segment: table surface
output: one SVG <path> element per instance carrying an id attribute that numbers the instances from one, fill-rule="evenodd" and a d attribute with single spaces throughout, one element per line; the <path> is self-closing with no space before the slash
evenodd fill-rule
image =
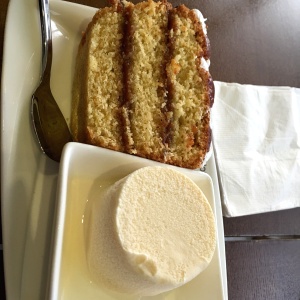
<path id="1" fill-rule="evenodd" d="M 200 9 L 207 19 L 208 33 L 211 44 L 211 73 L 214 80 L 247 84 L 285 86 L 300 87 L 300 0 L 221 0 L 209 1 L 177 0 L 171 2 L 175 5 L 184 3 L 191 7 Z M 300 300 L 300 208 L 288 210 L 233 218 L 224 218 L 224 223 L 228 284 L 228 296 L 230 300 L 264 299 L 280 300 L 284 299 Z M 1 0 L 0 5 L 0 70 L 1 72 L 5 22 L 8 0 Z M 0 258 L 0 299 L 5 299 L 5 294 L 3 268 L 3 260 Z M 96 7 L 102 2 L 99 0 L 72 0 L 75 2 Z"/>

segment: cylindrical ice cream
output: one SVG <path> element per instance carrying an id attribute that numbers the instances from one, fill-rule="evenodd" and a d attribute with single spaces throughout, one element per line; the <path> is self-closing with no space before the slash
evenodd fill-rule
<path id="1" fill-rule="evenodd" d="M 213 213 L 209 204 L 203 193 L 195 183 L 181 173 L 167 167 L 145 167 L 134 172 L 111 186 L 96 204 L 91 213 L 87 241 L 87 257 L 90 270 L 94 280 L 108 288 L 123 293 L 145 296 L 155 295 L 178 287 L 191 280 L 207 267 L 212 258 L 215 248 L 216 241 L 215 224 Z"/>

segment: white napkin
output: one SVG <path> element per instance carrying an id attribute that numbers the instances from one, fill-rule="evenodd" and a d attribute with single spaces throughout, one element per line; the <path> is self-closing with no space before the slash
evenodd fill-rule
<path id="1" fill-rule="evenodd" d="M 215 151 L 219 172 L 219 178 L 222 197 L 223 216 L 240 216 L 291 208 L 300 207 L 300 89 L 287 87 L 272 87 L 248 85 L 243 85 L 232 83 L 215 82 L 215 100 L 212 110 L 212 126 Z"/>

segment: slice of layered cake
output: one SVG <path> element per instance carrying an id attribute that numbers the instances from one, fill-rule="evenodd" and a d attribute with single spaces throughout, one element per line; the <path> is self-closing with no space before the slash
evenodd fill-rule
<path id="1" fill-rule="evenodd" d="M 176 8 L 166 1 L 159 2 L 149 1 L 135 4 L 115 0 L 111 6 L 99 10 L 89 25 L 79 45 L 74 83 L 71 128 L 74 136 L 74 140 L 132 154 L 162 162 L 188 168 L 197 168 L 201 166 L 209 149 L 211 139 L 210 126 L 210 111 L 213 101 L 213 85 L 206 63 L 209 58 L 209 44 L 204 23 L 194 10 L 189 9 L 183 5 Z"/>

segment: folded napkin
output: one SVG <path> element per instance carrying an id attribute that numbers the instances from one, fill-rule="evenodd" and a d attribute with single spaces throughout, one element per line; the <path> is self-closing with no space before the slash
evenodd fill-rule
<path id="1" fill-rule="evenodd" d="M 219 175 L 220 186 L 224 216 L 239 216 L 291 208 L 300 207 L 300 89 L 287 87 L 273 87 L 246 85 L 231 83 L 215 82 L 215 101 L 212 110 L 212 125 L 214 146 Z"/>

